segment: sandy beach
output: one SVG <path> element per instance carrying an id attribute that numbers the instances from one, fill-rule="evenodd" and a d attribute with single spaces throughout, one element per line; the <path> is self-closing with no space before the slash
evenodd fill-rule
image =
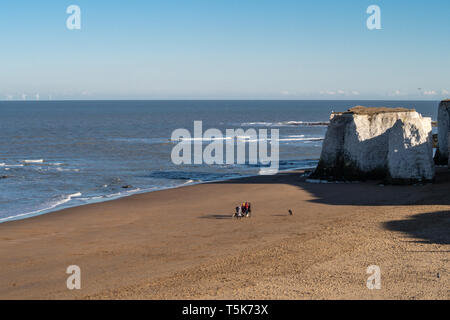
<path id="1" fill-rule="evenodd" d="M 299 172 L 291 172 L 269 177 L 257 177 L 198 185 L 137 195 L 112 201 L 68 209 L 24 220 L 0 224 L 0 299 L 450 299 L 450 239 L 450 171 L 439 167 L 435 184 L 408 186 L 383 186 L 375 182 L 347 184 L 308 184 Z M 66 286 L 66 267 L 77 264 L 81 269 L 81 290 L 68 290 Z M 368 290 L 366 268 L 377 264 L 381 269 L 382 290 Z M 243 201 L 253 202 L 253 219 L 231 220 L 234 208 Z M 294 212 L 293 216 L 288 215 L 289 208 Z"/>

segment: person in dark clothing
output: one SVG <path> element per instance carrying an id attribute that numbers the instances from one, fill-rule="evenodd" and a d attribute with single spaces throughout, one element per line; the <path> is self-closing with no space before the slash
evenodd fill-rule
<path id="1" fill-rule="evenodd" d="M 247 202 L 246 203 L 246 216 L 249 217 L 251 216 L 251 203 Z"/>

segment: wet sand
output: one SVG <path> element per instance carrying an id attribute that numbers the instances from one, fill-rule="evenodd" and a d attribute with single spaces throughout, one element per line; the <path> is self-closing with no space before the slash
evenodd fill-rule
<path id="1" fill-rule="evenodd" d="M 0 224 L 0 299 L 450 299 L 450 172 L 440 167 L 436 184 L 409 186 L 381 186 L 375 182 L 351 184 L 308 184 L 298 171 L 270 177 L 257 177 L 192 186 L 137 195 L 112 201 L 67 209 L 37 217 Z M 81 269 L 81 290 L 68 290 L 66 286 L 66 267 L 77 264 Z M 368 290 L 366 268 L 377 264 L 381 269 L 382 290 Z M 251 201 L 254 215 L 251 219 L 232 220 L 231 215 L 237 205 L 244 201 Z M 295 214 L 289 217 L 289 208 Z"/>

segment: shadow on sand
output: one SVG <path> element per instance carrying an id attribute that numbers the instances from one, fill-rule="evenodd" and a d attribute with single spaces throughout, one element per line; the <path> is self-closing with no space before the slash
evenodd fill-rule
<path id="1" fill-rule="evenodd" d="M 373 181 L 350 183 L 312 183 L 306 182 L 307 178 L 303 177 L 300 171 L 296 172 L 283 172 L 273 176 L 260 176 L 216 182 L 210 184 L 237 184 L 241 185 L 250 184 L 277 184 L 281 185 L 286 184 L 295 186 L 311 194 L 314 198 L 308 201 L 315 203 L 337 206 L 346 206 L 350 205 L 361 206 L 430 205 L 450 205 L 450 171 L 446 168 L 437 168 L 436 173 L 436 181 L 433 183 L 429 183 L 413 185 L 383 185 L 381 181 Z"/>
<path id="2" fill-rule="evenodd" d="M 232 215 L 231 214 L 227 215 L 212 214 L 210 215 L 206 215 L 198 217 L 201 219 L 214 219 L 219 220 L 232 219 Z"/>
<path id="3" fill-rule="evenodd" d="M 422 241 L 413 241 L 419 243 L 437 244 L 446 245 L 450 245 L 450 211 L 440 211 L 442 212 L 437 212 L 418 214 L 413 216 L 408 219 L 396 221 L 391 221 L 384 223 L 384 227 L 389 230 L 394 231 L 401 232 L 411 237 L 422 239 Z"/>
<path id="4" fill-rule="evenodd" d="M 436 181 L 432 183 L 413 185 L 382 185 L 380 181 L 372 181 L 356 183 L 335 184 L 337 183 L 322 184 L 306 182 L 306 178 L 302 176 L 301 172 L 284 172 L 274 176 L 262 176 L 224 181 L 214 183 L 221 184 L 288 184 L 304 190 L 312 195 L 310 202 L 335 206 L 399 206 L 450 205 L 450 170 L 441 167 L 436 169 Z M 385 223 L 384 227 L 389 230 L 405 233 L 412 237 L 423 239 L 423 243 L 450 244 L 450 211 L 417 214 L 410 219 L 399 221 L 390 221 Z M 212 216 L 212 217 L 220 220 L 221 216 Z"/>

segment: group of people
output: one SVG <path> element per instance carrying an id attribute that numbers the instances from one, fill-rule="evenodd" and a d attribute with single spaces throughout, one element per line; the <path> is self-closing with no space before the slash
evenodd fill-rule
<path id="1" fill-rule="evenodd" d="M 241 205 L 237 207 L 236 206 L 236 211 L 233 217 L 239 218 L 246 217 L 250 217 L 251 215 L 251 203 L 247 202 L 245 202 Z"/>

